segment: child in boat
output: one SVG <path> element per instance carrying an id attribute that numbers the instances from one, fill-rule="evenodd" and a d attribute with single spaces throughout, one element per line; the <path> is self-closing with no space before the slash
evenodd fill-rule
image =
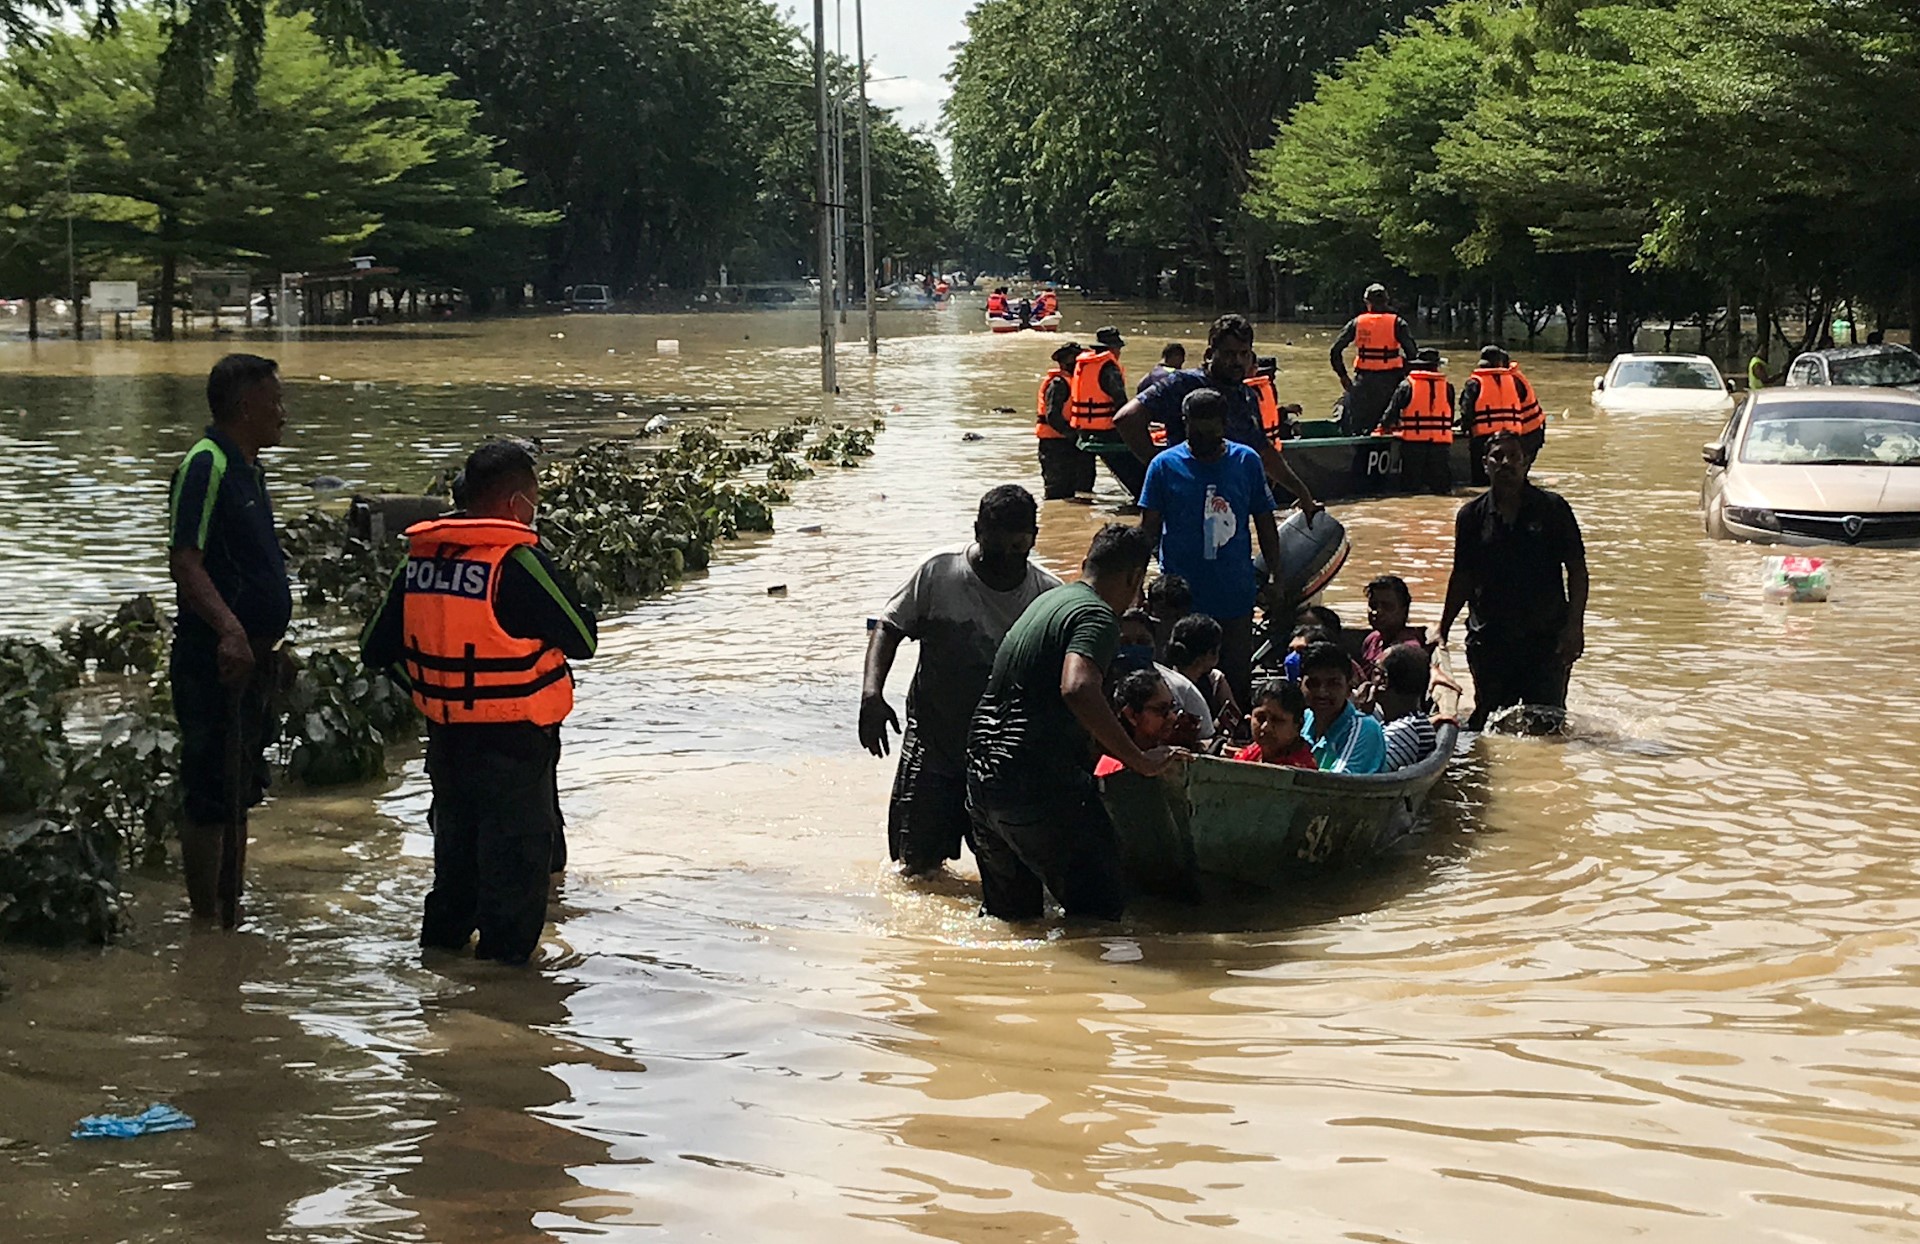
<path id="1" fill-rule="evenodd" d="M 1377 712 L 1383 723 L 1383 735 L 1386 751 L 1383 772 L 1414 766 L 1431 755 L 1436 746 L 1436 730 L 1427 710 L 1426 702 L 1431 676 L 1430 660 L 1424 646 L 1401 644 L 1386 652 L 1380 662 L 1381 676 L 1377 698 Z"/>
<path id="2" fill-rule="evenodd" d="M 1150 666 L 1126 674 L 1118 679 L 1110 692 L 1110 702 L 1121 723 L 1135 743 L 1144 750 L 1168 745 L 1173 735 L 1179 710 L 1173 692 L 1156 668 Z M 1096 766 L 1095 777 L 1104 778 L 1122 771 L 1125 767 L 1117 758 L 1103 755 Z"/>
<path id="3" fill-rule="evenodd" d="M 1369 675 L 1378 675 L 1381 660 L 1392 647 L 1411 644 L 1424 647 L 1426 643 L 1425 628 L 1410 626 L 1411 594 L 1406 582 L 1395 575 L 1380 575 L 1366 585 L 1365 592 L 1370 630 L 1362 642 L 1360 663 Z"/>
<path id="4" fill-rule="evenodd" d="M 1352 705 L 1353 663 L 1344 651 L 1329 642 L 1310 645 L 1301 658 L 1301 689 L 1309 709 L 1303 732 L 1322 771 L 1350 774 L 1373 774 L 1381 771 L 1387 758 L 1382 723 Z"/>
<path id="5" fill-rule="evenodd" d="M 1221 625 L 1207 614 L 1194 614 L 1183 618 L 1175 625 L 1167 649 L 1166 664 L 1181 675 L 1199 691 L 1206 716 L 1213 722 L 1213 733 L 1232 733 L 1242 719 L 1242 713 L 1225 675 L 1217 668 L 1223 636 Z M 1194 706 L 1186 704 L 1182 704 L 1191 712 L 1200 711 Z M 1181 689 L 1176 685 L 1176 696 Z"/>
<path id="6" fill-rule="evenodd" d="M 1110 687 L 1117 687 L 1122 677 L 1139 670 L 1155 670 L 1167 684 L 1174 695 L 1178 711 L 1169 737 L 1162 741 L 1171 746 L 1193 748 L 1211 739 L 1215 731 L 1214 716 L 1202 691 L 1178 671 L 1155 660 L 1152 620 L 1144 610 L 1132 609 L 1121 617 L 1120 640 L 1114 660 L 1108 667 L 1107 678 Z"/>
<path id="7" fill-rule="evenodd" d="M 1294 683 L 1283 678 L 1270 681 L 1256 691 L 1249 719 L 1254 742 L 1234 755 L 1235 760 L 1309 769 L 1318 768 L 1311 746 L 1302 735 L 1307 709 L 1301 689 Z"/>

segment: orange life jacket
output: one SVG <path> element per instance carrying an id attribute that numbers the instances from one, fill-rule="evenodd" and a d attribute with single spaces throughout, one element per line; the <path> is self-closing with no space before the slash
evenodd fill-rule
<path id="1" fill-rule="evenodd" d="M 1051 293 L 1043 291 L 1034 298 L 1032 315 L 1036 318 L 1043 318 L 1053 313 L 1057 308 L 1057 297 Z"/>
<path id="2" fill-rule="evenodd" d="M 452 724 L 525 722 L 546 727 L 565 720 L 573 705 L 573 680 L 564 653 L 543 643 L 506 634 L 495 616 L 494 602 L 504 561 L 516 548 L 537 545 L 537 535 L 524 524 L 497 518 L 441 518 L 409 527 L 409 559 L 404 569 L 403 666 L 411 683 L 414 702 L 431 723 Z"/>
<path id="3" fill-rule="evenodd" d="M 1525 435 L 1544 430 L 1545 416 L 1533 385 L 1526 379 L 1518 366 L 1510 364 L 1509 369 L 1517 383 L 1524 386 L 1525 392 L 1519 403 L 1519 433 Z"/>
<path id="4" fill-rule="evenodd" d="M 1056 379 L 1067 379 L 1067 373 L 1058 366 L 1050 369 L 1040 383 L 1037 397 L 1035 430 L 1037 438 L 1044 440 L 1049 439 L 1067 439 L 1066 434 L 1062 433 L 1048 421 L 1048 391 Z"/>
<path id="5" fill-rule="evenodd" d="M 1389 312 L 1368 312 L 1356 317 L 1355 356 L 1355 371 L 1398 371 L 1404 369 L 1405 362 L 1397 331 L 1399 316 Z"/>
<path id="6" fill-rule="evenodd" d="M 1400 415 L 1397 434 L 1402 441 L 1451 444 L 1453 440 L 1453 408 L 1444 374 L 1435 371 L 1415 370 L 1407 378 L 1412 390 L 1411 400 Z"/>
<path id="7" fill-rule="evenodd" d="M 1005 317 L 1010 314 L 1007 296 L 997 293 L 993 293 L 988 296 L 986 304 L 986 314 Z"/>
<path id="8" fill-rule="evenodd" d="M 1093 434 L 1111 433 L 1121 402 L 1106 392 L 1100 382 L 1104 367 L 1110 363 L 1119 368 L 1118 354 L 1106 349 L 1091 349 L 1082 352 L 1076 360 L 1070 383 L 1068 421 L 1077 432 Z"/>
<path id="9" fill-rule="evenodd" d="M 1276 443 L 1282 439 L 1283 424 L 1277 396 L 1272 379 L 1264 374 L 1257 374 L 1244 381 L 1245 385 L 1255 391 L 1260 425 L 1268 440 Z"/>
<path id="10" fill-rule="evenodd" d="M 1509 367 L 1491 368 L 1479 367 L 1471 375 L 1480 382 L 1470 434 L 1477 438 L 1489 437 L 1500 432 L 1521 432 L 1522 404 L 1513 370 Z"/>

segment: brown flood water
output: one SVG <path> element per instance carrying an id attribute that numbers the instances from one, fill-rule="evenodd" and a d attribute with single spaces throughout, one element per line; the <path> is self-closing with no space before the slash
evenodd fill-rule
<path id="1" fill-rule="evenodd" d="M 798 486 L 776 534 L 726 551 L 710 575 L 605 622 L 602 656 L 585 669 L 564 772 L 574 865 L 536 970 L 420 961 L 411 939 L 430 868 L 418 758 L 376 788 L 281 797 L 255 820 L 250 921 L 238 936 L 191 932 L 171 884 L 141 881 L 133 941 L 109 952 L 6 952 L 0 1016 L 0 1197 L 15 1238 L 37 1240 L 495 1241 L 533 1238 L 1071 1240 L 1221 1239 L 1807 1241 L 1920 1239 L 1920 948 L 1915 948 L 1917 567 L 1912 553 L 1840 551 L 1832 603 L 1780 609 L 1758 601 L 1759 550 L 1704 541 L 1693 505 L 1707 420 L 1596 416 L 1586 400 L 1594 365 L 1527 359 L 1555 418 L 1537 477 L 1568 495 L 1585 524 L 1595 584 L 1572 741 L 1481 739 L 1414 849 L 1372 872 L 1229 913 L 1148 912 L 1107 935 L 1022 938 L 977 917 L 965 877 L 918 890 L 887 875 L 882 825 L 892 766 L 859 753 L 852 732 L 864 622 L 925 552 L 964 540 L 977 494 L 1006 479 L 1036 484 L 1028 409 L 1049 339 L 986 337 L 963 309 L 897 317 L 879 364 L 848 348 L 837 416 L 887 415 L 874 460 Z M 486 431 L 511 429 L 567 443 L 665 410 L 766 422 L 818 408 L 807 312 L 731 316 L 565 318 L 259 344 L 285 363 L 297 435 L 270 463 L 283 511 L 324 471 L 358 486 L 411 486 Z M 5 520 L 17 552 L 0 570 L 0 629 L 31 631 L 157 582 L 164 475 L 198 425 L 198 377 L 226 342 L 175 345 L 0 345 L 0 439 L 15 482 Z M 1394 569 L 1414 585 L 1417 622 L 1436 617 L 1456 501 L 1402 499 L 1342 507 L 1356 555 L 1328 602 L 1357 622 L 1365 577 Z M 199 1119 L 197 1131 L 122 1142 L 67 1141 L 81 1114 L 172 1101 Z M 1322 329 L 1275 328 L 1286 390 L 1317 413 L 1333 398 Z M 1070 327 L 1120 322 L 1143 369 L 1160 340 L 1203 333 L 1135 306 L 1067 306 Z M 1064 504 L 1045 510 L 1040 556 L 1069 570 L 1100 513 Z"/>

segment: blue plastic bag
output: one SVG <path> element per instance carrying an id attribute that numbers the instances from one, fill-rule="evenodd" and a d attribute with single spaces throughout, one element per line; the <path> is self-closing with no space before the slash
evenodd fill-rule
<path id="1" fill-rule="evenodd" d="M 194 1120 L 175 1107 L 155 1103 L 138 1115 L 98 1115 L 82 1118 L 71 1135 L 75 1139 L 110 1138 L 128 1138 L 153 1133 L 192 1129 L 196 1126 Z"/>

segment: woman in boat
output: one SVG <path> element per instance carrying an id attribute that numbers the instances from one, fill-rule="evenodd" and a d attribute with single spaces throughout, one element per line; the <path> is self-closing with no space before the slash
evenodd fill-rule
<path id="1" fill-rule="evenodd" d="M 1144 752 L 1168 745 L 1180 709 L 1172 690 L 1156 668 L 1151 666 L 1128 673 L 1118 680 L 1110 695 L 1112 708 L 1131 739 Z M 1103 778 L 1121 772 L 1125 767 L 1121 761 L 1111 756 L 1103 755 L 1095 768 L 1095 776 Z"/>
<path id="2" fill-rule="evenodd" d="M 1242 718 L 1242 711 L 1224 674 L 1218 668 L 1223 631 L 1216 620 L 1206 614 L 1191 614 L 1175 624 L 1167 649 L 1167 664 L 1195 686 L 1203 697 L 1215 733 L 1230 733 L 1237 728 Z"/>

